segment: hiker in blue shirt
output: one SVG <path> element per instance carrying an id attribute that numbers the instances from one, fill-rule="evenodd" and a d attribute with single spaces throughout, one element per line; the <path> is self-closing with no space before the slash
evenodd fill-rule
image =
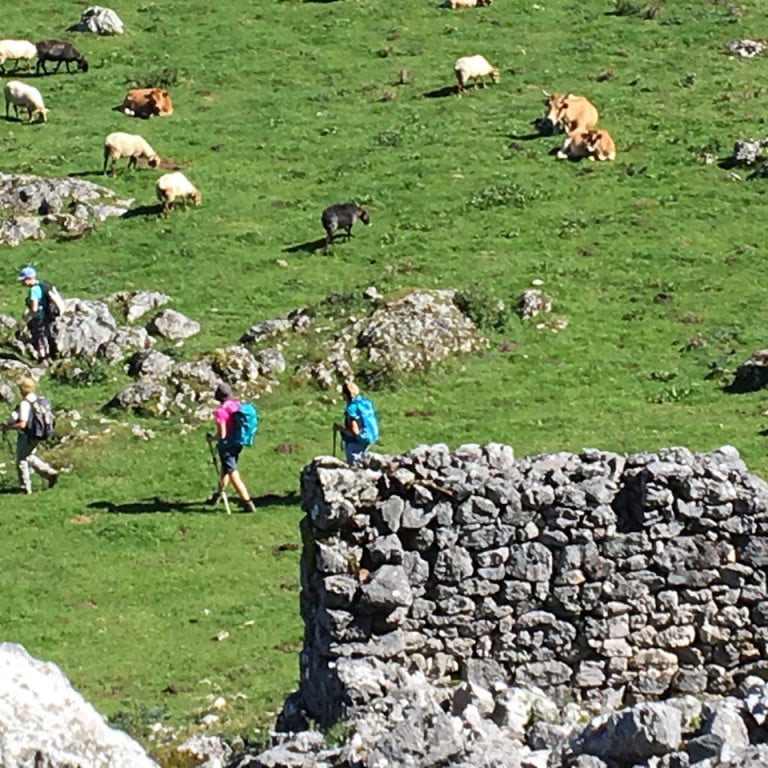
<path id="1" fill-rule="evenodd" d="M 51 356 L 50 343 L 50 319 L 46 310 L 43 287 L 34 268 L 26 265 L 20 272 L 18 278 L 28 289 L 25 312 L 23 318 L 26 322 L 31 335 L 38 362 L 44 362 L 49 360 Z"/>
<path id="2" fill-rule="evenodd" d="M 367 450 L 378 438 L 379 427 L 377 418 L 371 401 L 360 394 L 359 387 L 353 382 L 347 379 L 342 386 L 342 394 L 346 402 L 344 413 L 344 423 L 334 423 L 333 427 L 334 431 L 341 433 L 344 446 L 346 462 L 351 466 L 357 462 Z"/>

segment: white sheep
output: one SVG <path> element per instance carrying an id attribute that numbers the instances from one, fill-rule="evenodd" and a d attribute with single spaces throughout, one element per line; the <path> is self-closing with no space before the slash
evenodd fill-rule
<path id="1" fill-rule="evenodd" d="M 13 80 L 7 82 L 4 87 L 4 92 L 6 108 L 6 119 L 9 119 L 9 105 L 13 105 L 16 117 L 18 118 L 18 107 L 27 108 L 29 121 L 32 122 L 33 116 L 38 115 L 41 122 L 46 122 L 47 118 L 48 110 L 45 106 L 40 92 L 32 86 L 19 81 Z"/>
<path id="2" fill-rule="evenodd" d="M 18 67 L 20 61 L 24 61 L 28 64 L 37 54 L 36 46 L 31 42 L 24 40 L 5 39 L 0 41 L 0 71 L 5 72 L 4 63 L 8 60 L 14 60 L 14 72 Z"/>
<path id="3" fill-rule="evenodd" d="M 199 206 L 201 203 L 201 194 L 197 189 L 186 177 L 183 173 L 179 172 L 166 173 L 158 179 L 156 183 L 156 192 L 158 200 L 162 203 L 162 212 L 167 215 L 173 202 L 177 199 L 181 199 L 186 204 L 186 199 L 191 198 L 195 205 Z"/>
<path id="4" fill-rule="evenodd" d="M 106 136 L 104 143 L 104 164 L 103 171 L 106 176 L 108 163 L 111 157 L 111 174 L 114 175 L 115 171 L 116 161 L 122 157 L 129 157 L 128 168 L 136 167 L 138 158 L 146 159 L 150 167 L 155 168 L 159 165 L 160 159 L 148 142 L 142 136 L 121 132 L 113 132 Z"/>
<path id="5" fill-rule="evenodd" d="M 461 94 L 468 80 L 473 79 L 478 82 L 484 87 L 483 77 L 490 77 L 494 83 L 498 83 L 500 79 L 500 74 L 498 69 L 492 66 L 484 56 L 480 55 L 475 55 L 460 58 L 455 62 L 454 70 L 458 83 L 458 93 Z"/>
<path id="6" fill-rule="evenodd" d="M 454 9 L 462 9 L 489 6 L 492 4 L 492 0 L 445 0 L 443 7 Z"/>

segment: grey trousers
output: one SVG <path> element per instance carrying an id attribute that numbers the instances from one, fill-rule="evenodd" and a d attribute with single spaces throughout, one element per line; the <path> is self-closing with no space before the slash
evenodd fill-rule
<path id="1" fill-rule="evenodd" d="M 29 437 L 24 431 L 19 431 L 17 438 L 15 458 L 20 489 L 25 493 L 32 493 L 31 472 L 33 471 L 48 479 L 56 475 L 56 470 L 35 454 L 35 450 L 40 441 Z"/>

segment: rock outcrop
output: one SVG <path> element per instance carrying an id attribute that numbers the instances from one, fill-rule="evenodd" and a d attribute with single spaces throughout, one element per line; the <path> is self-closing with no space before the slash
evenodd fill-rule
<path id="1" fill-rule="evenodd" d="M 118 199 L 114 192 L 102 186 L 73 177 L 47 178 L 32 175 L 0 173 L 0 244 L 15 246 L 27 239 L 44 239 L 46 226 L 52 226 L 66 236 L 78 236 L 91 228 L 94 222 L 102 221 L 111 216 L 122 216 L 128 211 L 133 199 Z"/>
<path id="2" fill-rule="evenodd" d="M 399 298 L 378 302 L 371 312 L 361 319 L 350 318 L 350 322 L 334 337 L 322 361 L 301 366 L 299 371 L 323 387 L 330 388 L 360 369 L 368 370 L 370 379 L 392 372 L 407 372 L 424 369 L 454 354 L 465 354 L 487 348 L 489 342 L 480 336 L 473 322 L 457 308 L 453 300 L 455 292 L 450 290 L 415 290 Z"/>
<path id="3" fill-rule="evenodd" d="M 10 643 L 0 643 L 0 764 L 5 768 L 36 768 L 43 766 L 70 768 L 85 766 L 92 768 L 157 768 L 157 764 L 147 756 L 143 749 L 124 732 L 110 728 L 99 713 L 74 689 L 59 668 L 51 662 L 42 662 L 30 656 L 22 646 Z"/>

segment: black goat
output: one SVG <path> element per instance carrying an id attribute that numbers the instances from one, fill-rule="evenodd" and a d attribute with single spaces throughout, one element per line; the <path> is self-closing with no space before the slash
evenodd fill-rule
<path id="1" fill-rule="evenodd" d="M 328 245 L 332 242 L 338 230 L 346 231 L 347 239 L 351 238 L 351 229 L 354 223 L 359 219 L 367 226 L 369 223 L 369 217 L 367 211 L 353 203 L 345 203 L 332 205 L 325 209 L 322 214 L 321 220 L 326 233 L 326 239 L 323 253 L 327 254 Z"/>
<path id="2" fill-rule="evenodd" d="M 43 40 L 36 43 L 37 55 L 36 74 L 39 74 L 41 69 L 44 74 L 48 74 L 45 65 L 46 61 L 56 62 L 56 66 L 53 72 L 54 74 L 58 72 L 62 62 L 66 64 L 67 72 L 70 73 L 70 62 L 76 62 L 78 69 L 84 72 L 88 72 L 88 63 L 84 56 L 70 43 L 66 41 L 52 40 Z"/>

